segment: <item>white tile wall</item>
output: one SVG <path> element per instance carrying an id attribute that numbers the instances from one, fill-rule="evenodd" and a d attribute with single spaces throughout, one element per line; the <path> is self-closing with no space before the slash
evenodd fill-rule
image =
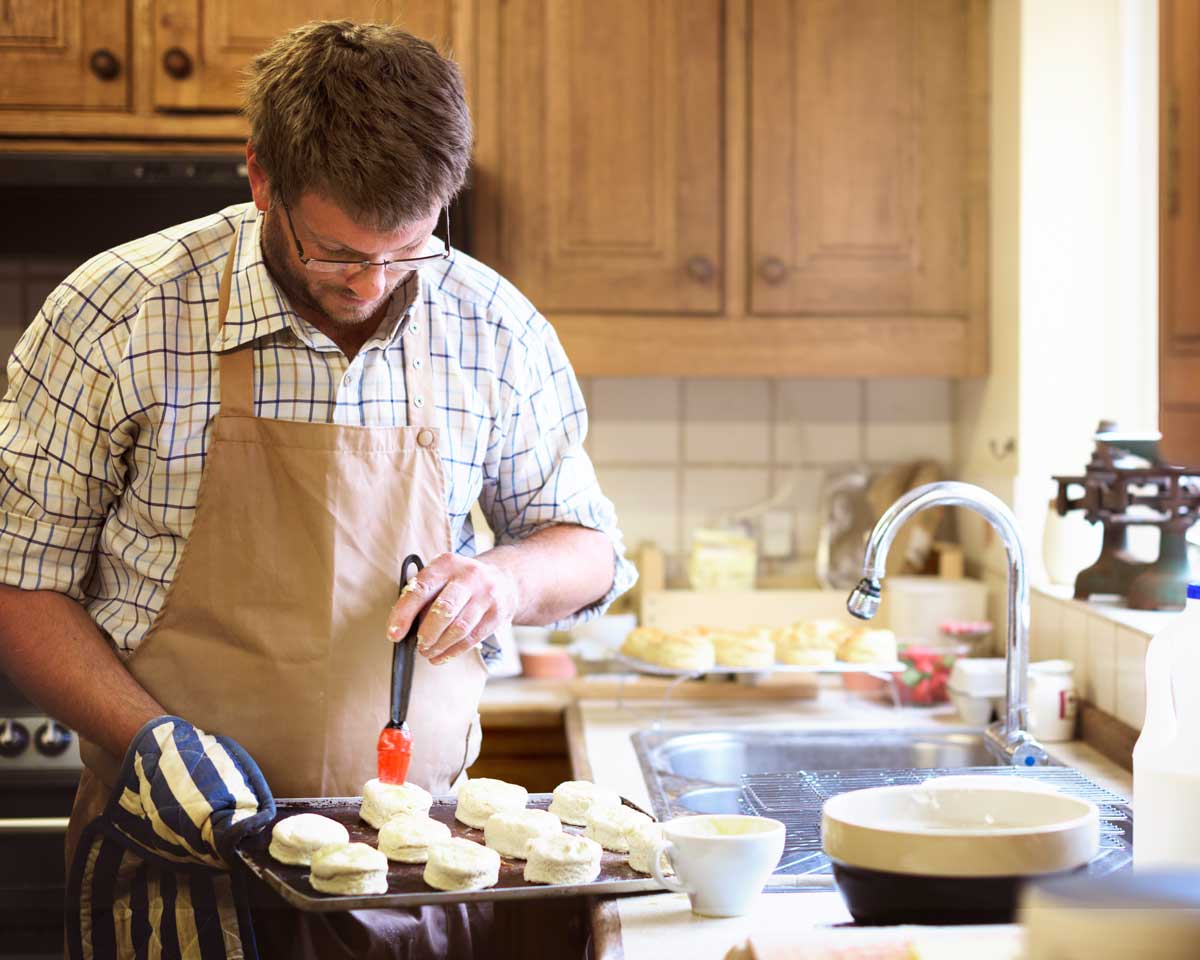
<path id="1" fill-rule="evenodd" d="M 686 542 L 691 530 L 700 527 L 728 524 L 732 513 L 762 502 L 767 498 L 769 489 L 769 474 L 766 468 L 706 467 L 691 467 L 683 474 L 682 517 L 682 531 Z M 685 542 L 682 549 L 689 548 Z"/>
<path id="2" fill-rule="evenodd" d="M 677 380 L 666 378 L 636 378 L 624 379 L 598 378 L 591 381 L 587 399 L 590 425 L 588 449 L 594 460 L 601 463 L 654 464 L 675 464 L 678 460 L 682 433 L 680 413 L 680 385 Z"/>
<path id="3" fill-rule="evenodd" d="M 678 472 L 672 467 L 643 466 L 639 467 L 601 466 L 596 467 L 602 489 L 618 506 L 621 527 L 627 548 L 632 549 L 645 540 L 652 541 L 669 553 L 677 553 L 680 549 Z"/>
<path id="4" fill-rule="evenodd" d="M 684 449 L 686 462 L 696 464 L 768 464 L 770 460 L 770 385 L 768 380 L 723 380 L 701 379 L 684 381 Z"/>
<path id="5" fill-rule="evenodd" d="M 861 380 L 784 380 L 777 384 L 774 426 L 775 457 L 778 462 L 811 464 L 845 464 L 857 462 L 865 458 L 862 426 L 865 386 Z"/>
<path id="6" fill-rule="evenodd" d="M 1086 631 L 1088 671 L 1088 679 L 1084 689 L 1086 699 L 1107 713 L 1116 715 L 1116 692 L 1117 652 L 1116 648 L 1117 626 L 1113 621 L 1098 617 L 1088 617 Z"/>
<path id="7" fill-rule="evenodd" d="M 1116 716 L 1130 726 L 1140 730 L 1144 720 L 1146 699 L 1145 682 L 1145 656 L 1149 640 L 1144 634 L 1120 625 L 1117 629 L 1116 644 L 1117 653 L 1116 668 Z"/>
<path id="8" fill-rule="evenodd" d="M 866 409 L 865 442 L 867 458 L 873 462 L 895 462 L 916 457 L 933 459 L 945 463 L 952 460 L 954 453 L 952 410 L 952 383 L 947 380 L 880 379 L 866 382 Z"/>

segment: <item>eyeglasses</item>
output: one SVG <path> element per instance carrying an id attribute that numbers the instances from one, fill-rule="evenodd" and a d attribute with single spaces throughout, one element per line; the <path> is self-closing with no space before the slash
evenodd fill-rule
<path id="1" fill-rule="evenodd" d="M 320 273 L 348 273 L 377 266 L 392 274 L 396 274 L 421 267 L 432 262 L 448 259 L 451 255 L 449 210 L 448 206 L 443 209 L 446 235 L 445 248 L 442 252 L 426 256 L 393 260 L 372 261 L 368 260 L 341 260 L 314 258 L 305 256 L 301 242 L 296 232 L 288 203 L 282 203 L 299 259 L 309 271 Z"/>

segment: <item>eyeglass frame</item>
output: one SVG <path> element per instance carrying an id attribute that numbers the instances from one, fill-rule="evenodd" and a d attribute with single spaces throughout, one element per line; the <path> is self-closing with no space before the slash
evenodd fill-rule
<path id="1" fill-rule="evenodd" d="M 365 260 L 343 260 L 309 257 L 305 256 L 302 245 L 294 226 L 289 204 L 281 200 L 282 205 L 292 238 L 295 245 L 298 258 L 308 271 L 315 273 L 340 273 L 347 274 L 355 270 L 364 270 L 370 267 L 382 267 L 386 273 L 395 264 L 400 268 L 391 272 L 397 272 L 405 267 L 415 269 L 432 262 L 449 259 L 451 255 L 449 205 L 444 205 L 443 210 L 446 232 L 445 249 L 440 253 L 428 255 L 422 257 L 375 261 Z M 332 265 L 332 269 L 312 268 L 313 263 Z"/>

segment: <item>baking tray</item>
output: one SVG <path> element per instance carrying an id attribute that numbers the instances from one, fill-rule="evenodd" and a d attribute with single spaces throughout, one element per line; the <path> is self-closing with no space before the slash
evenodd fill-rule
<path id="1" fill-rule="evenodd" d="M 326 912 L 360 909 L 408 907 L 435 904 L 590 895 L 620 895 L 663 890 L 654 878 L 638 873 L 628 866 L 625 855 L 604 850 L 598 879 L 584 884 L 529 884 L 522 878 L 525 861 L 502 857 L 499 880 L 495 886 L 481 890 L 443 892 L 427 886 L 422 879 L 425 864 L 406 864 L 389 861 L 388 890 L 385 894 L 342 896 L 318 893 L 308 882 L 309 867 L 281 864 L 268 854 L 272 830 L 268 828 L 241 840 L 236 852 L 248 870 L 292 906 L 305 911 Z M 277 799 L 277 814 L 272 824 L 289 816 L 310 811 L 338 821 L 347 826 L 351 842 L 360 841 L 377 847 L 378 831 L 359 818 L 361 797 Z M 467 827 L 454 819 L 455 797 L 435 797 L 430 816 L 449 825 L 454 836 L 483 843 L 483 830 Z M 528 809 L 547 809 L 552 794 L 530 794 Z M 564 831 L 582 836 L 584 828 L 563 824 Z M 627 800 L 623 803 L 642 812 L 641 808 Z"/>
<path id="2" fill-rule="evenodd" d="M 829 664 L 811 665 L 776 664 L 762 667 L 745 667 L 715 666 L 701 670 L 672 668 L 655 664 L 618 652 L 612 657 L 615 661 L 639 672 L 657 676 L 688 677 L 713 674 L 736 674 L 803 673 L 813 674 L 830 673 L 851 673 L 890 674 L 903 672 L 906 668 L 902 662 L 857 663 L 838 661 Z"/>

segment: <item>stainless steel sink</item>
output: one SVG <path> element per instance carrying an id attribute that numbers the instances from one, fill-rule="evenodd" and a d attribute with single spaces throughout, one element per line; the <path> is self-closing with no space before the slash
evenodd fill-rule
<path id="1" fill-rule="evenodd" d="M 843 729 L 796 731 L 759 730 L 684 731 L 646 730 L 635 733 L 632 738 L 657 817 L 667 818 L 688 813 L 737 811 L 746 809 L 739 784 L 741 775 L 820 770 L 939 768 L 996 765 L 998 761 L 985 744 L 982 730 L 967 728 L 910 730 L 878 729 Z"/>

